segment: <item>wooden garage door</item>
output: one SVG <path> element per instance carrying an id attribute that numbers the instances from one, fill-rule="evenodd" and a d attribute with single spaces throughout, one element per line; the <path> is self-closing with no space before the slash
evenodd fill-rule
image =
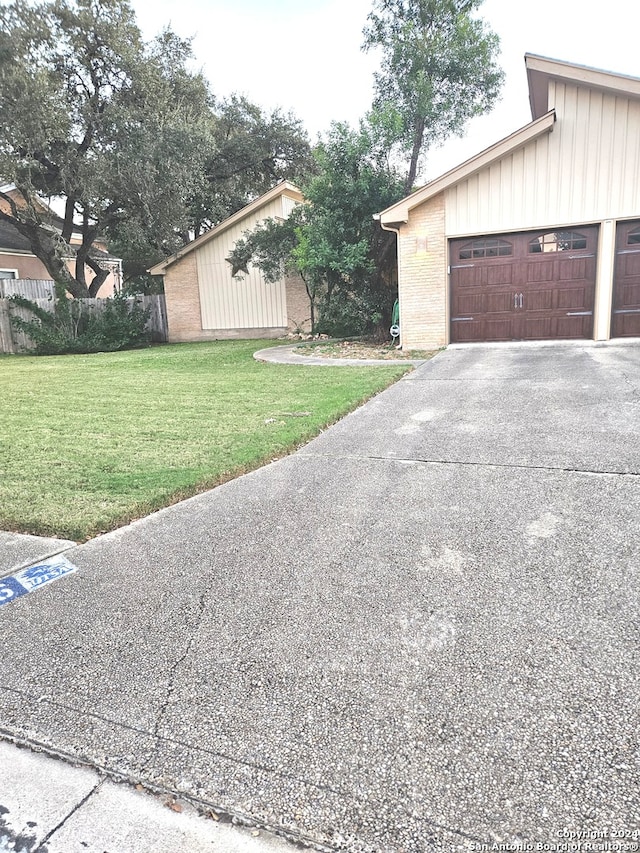
<path id="1" fill-rule="evenodd" d="M 598 227 L 589 226 L 563 231 L 541 231 L 450 241 L 451 291 L 451 342 L 457 342 L 588 338 L 592 337 Z"/>
<path id="2" fill-rule="evenodd" d="M 640 336 L 640 221 L 617 223 L 616 254 L 611 337 L 632 336 Z"/>

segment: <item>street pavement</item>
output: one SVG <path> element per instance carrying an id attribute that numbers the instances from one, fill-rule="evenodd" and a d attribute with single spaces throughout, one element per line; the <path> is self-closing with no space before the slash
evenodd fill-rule
<path id="1" fill-rule="evenodd" d="M 63 553 L 78 570 L 1 607 L 3 663 L 0 690 L 0 734 L 108 774 L 286 835 L 320 849 L 406 853 L 492 849 L 584 849 L 584 838 L 603 850 L 640 850 L 640 521 L 640 345 L 455 348 L 440 354 L 286 459 Z"/>

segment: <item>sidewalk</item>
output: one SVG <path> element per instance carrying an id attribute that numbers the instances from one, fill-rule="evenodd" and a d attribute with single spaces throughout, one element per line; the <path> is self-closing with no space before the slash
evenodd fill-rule
<path id="1" fill-rule="evenodd" d="M 77 544 L 73 541 L 62 539 L 39 537 L 0 531 L 0 578 L 5 576 L 21 568 L 56 555 Z"/>
<path id="2" fill-rule="evenodd" d="M 0 741 L 0 853 L 290 853 L 299 848 L 263 831 L 233 825 L 220 816 L 205 818 L 189 805 L 168 795 L 154 795 L 111 781 L 91 768 L 78 766 Z"/>

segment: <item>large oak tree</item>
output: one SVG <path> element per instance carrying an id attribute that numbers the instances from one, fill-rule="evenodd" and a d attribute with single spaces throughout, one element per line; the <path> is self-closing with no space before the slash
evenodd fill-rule
<path id="1" fill-rule="evenodd" d="M 0 192 L 0 218 L 10 222 L 27 240 L 52 277 L 74 297 L 93 296 L 109 273 L 95 245 L 102 236 L 125 259 L 125 276 L 141 276 L 146 268 L 205 229 L 215 224 L 284 178 L 296 179 L 313 167 L 307 136 L 297 118 L 279 111 L 267 114 L 246 99 L 236 96 L 217 102 L 202 75 L 190 71 L 191 45 L 167 30 L 149 44 L 143 41 L 128 0 L 51 0 L 38 4 L 18 0 L 0 9 L 0 180 L 16 187 L 10 192 Z M 63 200 L 63 222 L 53 219 L 39 198 Z"/>
<path id="2" fill-rule="evenodd" d="M 190 45 L 167 30 L 150 44 L 144 44 L 127 0 L 54 0 L 36 5 L 18 0 L 0 9 L 0 177 L 16 187 L 12 193 L 2 192 L 0 215 L 28 239 L 35 255 L 43 262 L 53 279 L 75 297 L 94 296 L 107 274 L 95 249 L 96 239 L 127 223 L 153 238 L 159 246 L 187 223 L 187 201 L 200 175 L 200 167 L 209 132 L 211 98 L 202 75 L 189 72 Z M 38 198 L 61 198 L 64 203 L 63 224 L 57 228 Z M 79 232 L 80 245 L 71 247 L 73 231 Z M 75 256 L 71 271 L 66 259 Z"/>

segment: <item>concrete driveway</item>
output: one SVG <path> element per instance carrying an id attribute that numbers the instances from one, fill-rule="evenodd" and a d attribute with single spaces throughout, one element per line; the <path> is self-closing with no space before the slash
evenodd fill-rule
<path id="1" fill-rule="evenodd" d="M 85 760 L 118 776 L 176 791 L 322 848 L 355 851 L 466 851 L 501 842 L 515 849 L 585 850 L 565 845 L 575 832 L 632 846 L 590 849 L 637 849 L 640 835 L 640 346 L 468 348 L 444 352 L 290 457 L 64 554 L 80 570 L 0 609 L 3 654 L 0 718 L 1 733 Z"/>

